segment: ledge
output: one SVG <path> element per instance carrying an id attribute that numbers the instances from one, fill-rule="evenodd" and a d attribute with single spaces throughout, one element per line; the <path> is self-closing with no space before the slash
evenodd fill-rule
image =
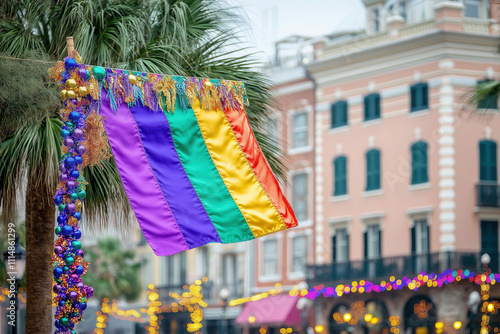
<path id="1" fill-rule="evenodd" d="M 332 128 L 329 129 L 329 134 L 333 134 L 342 133 L 348 132 L 350 128 L 349 125 L 345 125 L 343 126 Z"/>
<path id="2" fill-rule="evenodd" d="M 384 193 L 383 189 L 374 189 L 376 190 L 363 191 L 362 193 L 362 197 L 370 197 L 383 195 Z"/>
<path id="3" fill-rule="evenodd" d="M 345 195 L 333 196 L 330 197 L 330 202 L 337 202 L 348 201 L 350 198 L 348 194 Z"/>
<path id="4" fill-rule="evenodd" d="M 415 191 L 420 190 L 427 189 L 431 188 L 431 183 L 429 182 L 425 182 L 427 183 L 413 184 L 408 186 L 409 191 Z"/>
<path id="5" fill-rule="evenodd" d="M 423 116 L 430 115 L 430 109 L 426 108 L 428 109 L 424 109 L 416 111 L 410 111 L 409 114 L 409 118 L 415 118 Z"/>

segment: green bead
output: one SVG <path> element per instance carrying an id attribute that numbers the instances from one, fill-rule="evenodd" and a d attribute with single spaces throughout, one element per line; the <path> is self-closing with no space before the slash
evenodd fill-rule
<path id="1" fill-rule="evenodd" d="M 70 131 L 73 131 L 75 127 L 75 124 L 73 122 L 69 121 L 67 121 L 66 123 L 65 121 L 65 124 L 68 128 Z"/>
<path id="2" fill-rule="evenodd" d="M 67 265 L 72 265 L 74 262 L 74 258 L 70 256 L 66 257 L 65 261 Z"/>
<path id="3" fill-rule="evenodd" d="M 83 190 L 78 193 L 78 198 L 80 199 L 84 199 L 86 196 L 86 192 Z"/>
<path id="4" fill-rule="evenodd" d="M 66 325 L 70 324 L 69 323 L 69 319 L 66 317 L 62 317 L 60 320 L 61 324 Z"/>
<path id="5" fill-rule="evenodd" d="M 97 66 L 93 68 L 94 77 L 98 80 L 102 80 L 105 77 L 106 73 L 104 69 L 104 68 Z"/>
<path id="6" fill-rule="evenodd" d="M 76 249 L 81 249 L 82 246 L 80 241 L 75 241 L 77 240 L 73 241 L 72 242 L 72 246 Z"/>
<path id="7" fill-rule="evenodd" d="M 58 210 L 61 212 L 65 210 L 65 204 L 61 204 L 58 206 Z"/>
<path id="8" fill-rule="evenodd" d="M 55 229 L 55 234 L 58 235 L 59 235 L 60 231 L 61 231 L 61 227 L 57 226 Z"/>
<path id="9" fill-rule="evenodd" d="M 71 193 L 69 196 L 72 202 L 73 201 L 74 201 L 78 199 L 79 198 L 79 194 L 75 193 Z"/>

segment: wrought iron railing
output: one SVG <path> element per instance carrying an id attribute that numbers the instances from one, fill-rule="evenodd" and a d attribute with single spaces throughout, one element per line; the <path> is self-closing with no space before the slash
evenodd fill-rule
<path id="1" fill-rule="evenodd" d="M 482 273 L 482 265 L 480 259 L 482 253 L 462 252 L 443 252 L 439 253 L 415 254 L 410 255 L 393 257 L 384 257 L 376 259 L 369 259 L 319 265 L 308 265 L 308 272 L 307 279 L 310 285 L 347 282 L 354 280 L 365 280 L 388 279 L 392 276 L 399 278 L 405 277 L 412 278 L 422 272 L 431 273 L 438 273 L 448 269 L 461 270 L 468 270 L 478 273 Z M 492 271 L 498 271 L 499 265 L 499 259 L 498 252 L 489 252 L 491 259 L 489 266 Z"/>
<path id="2" fill-rule="evenodd" d="M 476 199 L 477 199 L 476 203 L 478 207 L 500 207 L 500 186 L 495 183 L 480 183 L 476 185 Z"/>

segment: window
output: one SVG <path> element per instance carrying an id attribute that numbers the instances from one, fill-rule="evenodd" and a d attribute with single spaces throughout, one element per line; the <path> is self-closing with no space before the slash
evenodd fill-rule
<path id="1" fill-rule="evenodd" d="M 346 160 L 347 160 L 345 156 L 339 156 L 334 161 L 334 196 L 347 195 L 347 175 Z"/>
<path id="2" fill-rule="evenodd" d="M 478 82 L 478 87 L 476 88 L 478 92 L 482 97 L 478 102 L 478 109 L 498 109 L 498 90 L 492 87 L 488 84 L 494 81 L 488 79 L 484 80 Z"/>
<path id="3" fill-rule="evenodd" d="M 307 236 L 297 236 L 292 239 L 292 255 L 291 272 L 296 273 L 305 273 L 305 267 L 307 259 Z"/>
<path id="4" fill-rule="evenodd" d="M 426 109 L 428 109 L 429 106 L 428 101 L 428 84 L 426 83 L 419 83 L 410 87 L 410 95 L 411 103 L 410 110 L 411 112 L 418 111 Z"/>
<path id="5" fill-rule="evenodd" d="M 414 143 L 411 147 L 412 176 L 411 184 L 419 184 L 428 182 L 427 153 L 427 143 L 422 141 Z"/>
<path id="6" fill-rule="evenodd" d="M 224 254 L 222 257 L 222 284 L 225 286 L 231 287 L 236 283 L 237 279 L 237 258 L 235 254 Z"/>
<path id="7" fill-rule="evenodd" d="M 379 12 L 378 8 L 376 8 L 372 10 L 372 32 L 375 33 L 379 32 L 380 27 L 379 26 Z"/>
<path id="8" fill-rule="evenodd" d="M 346 262 L 349 260 L 349 236 L 346 229 L 337 229 L 335 234 L 332 238 L 333 250 L 333 262 L 337 263 Z"/>
<path id="9" fill-rule="evenodd" d="M 366 190 L 368 191 L 373 190 L 380 189 L 380 177 L 381 179 L 380 172 L 380 151 L 376 149 L 370 149 L 366 154 L 366 165 L 367 177 Z"/>
<path id="10" fill-rule="evenodd" d="M 348 101 L 339 101 L 331 105 L 331 128 L 341 127 L 342 126 L 346 126 L 348 123 L 347 102 Z"/>
<path id="11" fill-rule="evenodd" d="M 308 216 L 308 176 L 305 172 L 300 174 L 297 174 L 293 176 L 292 184 L 293 190 L 292 205 L 297 218 L 300 221 L 307 220 Z"/>
<path id="12" fill-rule="evenodd" d="M 300 148 L 308 146 L 308 116 L 307 112 L 301 112 L 293 115 L 292 124 L 292 148 Z"/>
<path id="13" fill-rule="evenodd" d="M 380 257 L 381 253 L 381 231 L 379 225 L 370 225 L 365 232 L 364 237 L 365 250 L 364 254 L 366 259 L 375 259 Z"/>
<path id="14" fill-rule="evenodd" d="M 499 257 L 498 230 L 498 221 L 481 220 L 481 254 L 487 253 L 490 255 L 491 261 L 488 267 L 494 272 L 498 272 Z"/>
<path id="15" fill-rule="evenodd" d="M 276 239 L 272 240 L 267 240 L 263 241 L 263 276 L 274 276 L 278 275 L 278 257 L 277 248 L 278 244 Z"/>
<path id="16" fill-rule="evenodd" d="M 495 141 L 489 140 L 482 140 L 479 144 L 479 149 L 480 171 L 480 181 L 497 181 L 497 145 Z"/>
<path id="17" fill-rule="evenodd" d="M 411 229 L 412 253 L 415 254 L 425 254 L 429 253 L 429 228 L 428 224 L 427 219 L 418 219 L 414 221 L 414 225 Z"/>
<path id="18" fill-rule="evenodd" d="M 480 0 L 464 0 L 464 13 L 465 17 L 470 17 L 479 18 L 480 16 Z"/>
<path id="19" fill-rule="evenodd" d="M 366 121 L 380 118 L 380 95 L 378 94 L 371 94 L 369 95 L 364 97 L 364 120 Z"/>
<path id="20" fill-rule="evenodd" d="M 186 283 L 186 252 L 181 252 L 171 256 L 165 257 L 164 280 L 167 285 L 181 285 Z"/>

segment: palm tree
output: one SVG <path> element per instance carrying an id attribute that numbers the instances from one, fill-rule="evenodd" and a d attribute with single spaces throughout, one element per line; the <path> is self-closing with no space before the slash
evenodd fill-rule
<path id="1" fill-rule="evenodd" d="M 141 292 L 140 285 L 140 270 L 141 264 L 134 261 L 135 253 L 131 250 L 123 250 L 120 240 L 114 238 L 98 239 L 96 246 L 89 248 L 85 251 L 87 258 L 90 262 L 88 272 L 84 279 L 85 283 L 88 284 L 94 288 L 94 296 L 99 299 L 101 306 L 104 298 L 115 299 L 123 297 L 128 301 L 133 301 L 139 297 Z"/>
<path id="2" fill-rule="evenodd" d="M 0 2 L 0 52 L 9 57 L 54 61 L 65 57 L 65 36 L 75 36 L 75 49 L 80 52 L 84 63 L 149 72 L 245 81 L 251 105 L 247 111 L 262 149 L 278 177 L 283 176 L 284 169 L 278 158 L 278 149 L 262 130 L 268 118 L 267 111 L 270 105 L 269 81 L 254 68 L 259 65 L 248 52 L 234 52 L 238 42 L 238 34 L 243 20 L 221 1 L 211 0 L 8 0 Z M 43 74 L 50 65 L 33 61 L 10 61 L 0 58 L 0 66 L 10 68 L 12 74 L 17 76 L 16 83 L 2 71 L 0 78 L 0 203 L 4 222 L 15 220 L 15 210 L 20 194 L 24 194 L 25 205 L 28 297 L 26 333 L 49 333 L 51 326 L 51 310 L 50 305 L 52 279 L 50 265 L 55 217 L 55 210 L 52 198 L 57 182 L 57 170 L 61 141 L 59 134 L 61 123 L 57 113 L 56 92 Z M 108 222 L 98 218 L 121 213 L 128 208 L 128 201 L 124 193 L 113 159 L 103 162 L 102 168 L 87 168 L 84 172 L 89 183 L 84 216 L 93 227 L 97 228 Z M 12 94 L 2 94 L 14 88 L 18 89 Z"/>

